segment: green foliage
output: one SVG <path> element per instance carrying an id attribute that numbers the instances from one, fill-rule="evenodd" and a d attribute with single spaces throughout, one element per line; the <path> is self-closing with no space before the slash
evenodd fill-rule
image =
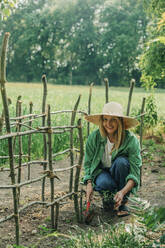
<path id="1" fill-rule="evenodd" d="M 158 123 L 158 118 L 157 105 L 155 101 L 155 98 L 153 94 L 150 94 L 146 99 L 145 108 L 145 112 L 144 110 L 145 115 L 143 117 L 143 132 L 146 133 L 153 132 L 154 126 L 155 128 Z M 135 116 L 139 116 L 140 114 L 141 110 L 139 109 L 134 109 L 132 113 Z M 140 129 L 140 127 L 138 126 L 134 129 L 137 130 L 135 131 L 139 133 Z M 139 118 L 139 122 L 140 120 L 140 116 Z"/>
<path id="2" fill-rule="evenodd" d="M 26 246 L 18 245 L 14 245 L 13 248 L 29 248 Z M 9 248 L 10 248 L 10 247 L 9 246 Z M 11 248 L 12 248 L 12 247 L 11 246 Z"/>
<path id="3" fill-rule="evenodd" d="M 165 8 L 165 4 L 164 0 L 143 0 L 144 6 L 147 12 L 150 16 L 159 16 L 163 13 Z"/>
<path id="4" fill-rule="evenodd" d="M 140 61 L 140 67 L 142 70 L 142 81 L 147 85 L 149 81 L 156 82 L 159 87 L 165 87 L 165 82 L 164 78 L 165 72 L 164 68 L 165 62 L 165 41 L 164 43 L 165 35 L 164 21 L 165 5 L 165 1 L 163 0 L 143 0 L 144 5 L 150 19 L 150 21 L 147 28 L 148 34 L 148 41 L 144 48 L 144 51 Z"/>
<path id="5" fill-rule="evenodd" d="M 89 229 L 88 232 L 82 230 L 80 235 L 75 236 L 71 235 L 70 239 L 67 241 L 63 242 L 62 247 L 89 248 L 89 247 L 98 248 L 103 248 L 107 247 L 112 248 L 117 247 L 124 248 L 128 247 L 129 248 L 135 247 L 140 248 L 144 247 L 145 243 L 142 241 L 138 241 L 134 232 L 132 230 L 130 233 L 126 231 L 124 225 L 117 226 L 111 227 L 113 226 L 108 226 L 104 225 L 107 227 L 101 229 L 98 233 L 94 230 Z M 56 247 L 61 247 L 60 245 Z"/>
<path id="6" fill-rule="evenodd" d="M 136 197 L 133 197 L 129 199 L 132 203 L 131 208 L 135 210 L 137 210 L 133 213 L 138 217 L 138 221 L 143 224 L 146 229 L 147 230 L 143 229 L 143 233 L 144 237 L 147 231 L 151 231 L 154 233 L 158 232 L 159 231 L 164 230 L 165 224 L 165 208 L 163 207 L 152 207 L 149 202 Z M 160 245 L 155 247 L 160 247 L 161 244 L 165 244 L 164 235 L 163 233 L 160 237 L 159 241 L 154 241 L 152 245 Z"/>
<path id="7" fill-rule="evenodd" d="M 0 3 L 0 11 L 1 9 L 0 14 L 1 19 L 2 19 L 6 20 L 8 16 L 9 17 L 11 15 L 13 7 L 14 8 L 15 7 L 17 0 L 1 0 Z"/>
<path id="8" fill-rule="evenodd" d="M 151 95 L 146 98 L 146 105 L 145 110 L 146 114 L 144 118 L 144 124 L 146 128 L 151 129 L 149 128 L 153 128 L 157 125 L 158 121 L 157 107 L 155 101 L 154 95 L 151 94 Z"/>
<path id="9" fill-rule="evenodd" d="M 126 0 L 115 2 L 95 0 L 80 0 L 60 2 L 57 0 L 42 0 L 34 1 L 30 0 L 20 4 L 13 14 L 8 18 L 6 22 L 1 22 L 1 32 L 0 43 L 2 40 L 3 34 L 7 31 L 11 33 L 9 44 L 7 75 L 8 79 L 14 81 L 38 81 L 43 73 L 46 73 L 53 83 L 58 84 L 83 84 L 88 85 L 90 81 L 100 85 L 103 83 L 103 78 L 106 77 L 110 79 L 112 85 L 128 85 L 131 77 L 135 76 L 138 81 L 140 73 L 137 64 L 137 59 L 141 52 L 142 43 L 145 37 L 146 18 L 141 5 L 139 1 Z"/>
<path id="10" fill-rule="evenodd" d="M 41 235 L 43 236 L 48 234 L 51 233 L 52 233 L 53 229 L 49 228 L 44 225 L 41 225 L 38 227 L 39 229 L 40 236 Z"/>

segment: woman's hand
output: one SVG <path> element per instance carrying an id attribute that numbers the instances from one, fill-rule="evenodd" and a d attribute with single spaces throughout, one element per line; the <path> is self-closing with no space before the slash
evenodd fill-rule
<path id="1" fill-rule="evenodd" d="M 87 182 L 86 193 L 86 201 L 88 202 L 92 200 L 93 192 L 92 182 Z"/>
<path id="2" fill-rule="evenodd" d="M 115 196 L 114 198 L 115 202 L 115 204 L 114 208 L 116 209 L 120 206 L 122 202 L 124 197 L 124 193 L 121 191 L 123 190 L 119 191 L 118 191 Z"/>

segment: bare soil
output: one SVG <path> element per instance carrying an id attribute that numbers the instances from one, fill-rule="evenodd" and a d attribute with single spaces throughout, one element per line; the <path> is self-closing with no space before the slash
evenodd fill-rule
<path id="1" fill-rule="evenodd" d="M 20 215 L 20 241 L 21 245 L 29 248 L 33 247 L 52 248 L 61 242 L 62 242 L 62 238 L 53 236 L 48 236 L 51 227 L 50 218 L 50 208 L 46 208 L 41 205 L 34 205 L 23 211 Z M 161 153 L 160 157 L 157 150 L 151 159 L 145 155 L 143 159 L 142 178 L 142 185 L 138 193 L 138 196 L 143 199 L 150 201 L 151 205 L 161 206 L 165 206 L 165 154 Z M 90 225 L 82 224 L 77 224 L 75 214 L 73 200 L 67 199 L 60 207 L 58 226 L 58 233 L 61 234 L 77 233 L 82 229 L 87 230 L 90 228 L 98 230 L 103 223 L 115 223 L 123 221 L 127 222 L 131 221 L 131 216 L 127 217 L 119 218 L 112 213 L 107 213 L 103 212 L 101 199 L 98 195 L 94 195 L 94 204 L 96 207 L 96 213 L 92 222 Z M 15 226 L 14 219 L 12 219 L 0 224 L 0 248 L 11 248 L 15 242 Z M 22 206 L 32 201 L 41 201 L 41 182 L 37 182 L 23 187 L 21 189 L 20 205 Z M 12 190 L 0 190 L 0 219 L 13 213 L 13 209 Z M 69 171 L 59 172 L 57 174 L 61 181 L 55 180 L 55 198 L 64 195 L 68 191 Z M 40 165 L 33 165 L 31 168 L 31 173 L 33 179 L 41 176 L 42 168 Z M 0 172 L 0 185 L 6 185 L 10 184 L 9 172 Z M 69 159 L 57 161 L 54 168 L 64 168 L 69 166 Z M 48 178 L 46 181 L 46 187 L 45 200 L 50 202 L 50 184 Z M 27 176 L 27 168 L 23 168 L 22 181 L 25 181 Z"/>

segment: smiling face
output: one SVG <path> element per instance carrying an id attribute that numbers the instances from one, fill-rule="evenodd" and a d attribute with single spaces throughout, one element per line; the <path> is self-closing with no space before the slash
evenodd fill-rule
<path id="1" fill-rule="evenodd" d="M 106 115 L 103 115 L 103 126 L 108 135 L 113 136 L 113 135 L 117 130 L 118 128 L 117 117 L 110 116 Z"/>

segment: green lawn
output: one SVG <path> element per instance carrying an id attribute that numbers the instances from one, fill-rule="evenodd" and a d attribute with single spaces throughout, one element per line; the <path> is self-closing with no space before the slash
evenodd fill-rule
<path id="1" fill-rule="evenodd" d="M 80 93 L 82 95 L 79 107 L 80 111 L 81 110 L 87 111 L 88 100 L 89 88 L 88 86 L 74 86 L 58 85 L 54 85 L 48 84 L 48 88 L 47 103 L 51 105 L 51 111 L 60 110 L 72 109 Z M 18 95 L 22 95 L 23 108 L 27 110 L 29 102 L 33 101 L 34 111 L 41 112 L 42 106 L 42 98 L 43 90 L 42 83 L 7 83 L 6 86 L 7 92 L 7 96 L 12 99 L 12 104 L 9 109 L 15 108 L 16 100 Z M 92 102 L 91 109 L 92 113 L 97 113 L 101 111 L 103 106 L 105 102 L 105 88 L 102 86 L 94 86 L 92 93 Z M 129 88 L 113 87 L 109 87 L 109 101 L 116 101 L 120 103 L 124 106 L 125 112 L 128 102 Z M 150 94 L 139 88 L 134 88 L 131 106 L 131 110 L 134 109 L 141 108 L 142 101 L 143 97 L 148 97 L 146 96 Z M 165 89 L 160 89 L 156 91 L 155 96 L 158 109 L 158 116 L 165 116 L 164 100 L 165 98 Z M 0 96 L 0 111 L 2 108 L 2 100 Z"/>

